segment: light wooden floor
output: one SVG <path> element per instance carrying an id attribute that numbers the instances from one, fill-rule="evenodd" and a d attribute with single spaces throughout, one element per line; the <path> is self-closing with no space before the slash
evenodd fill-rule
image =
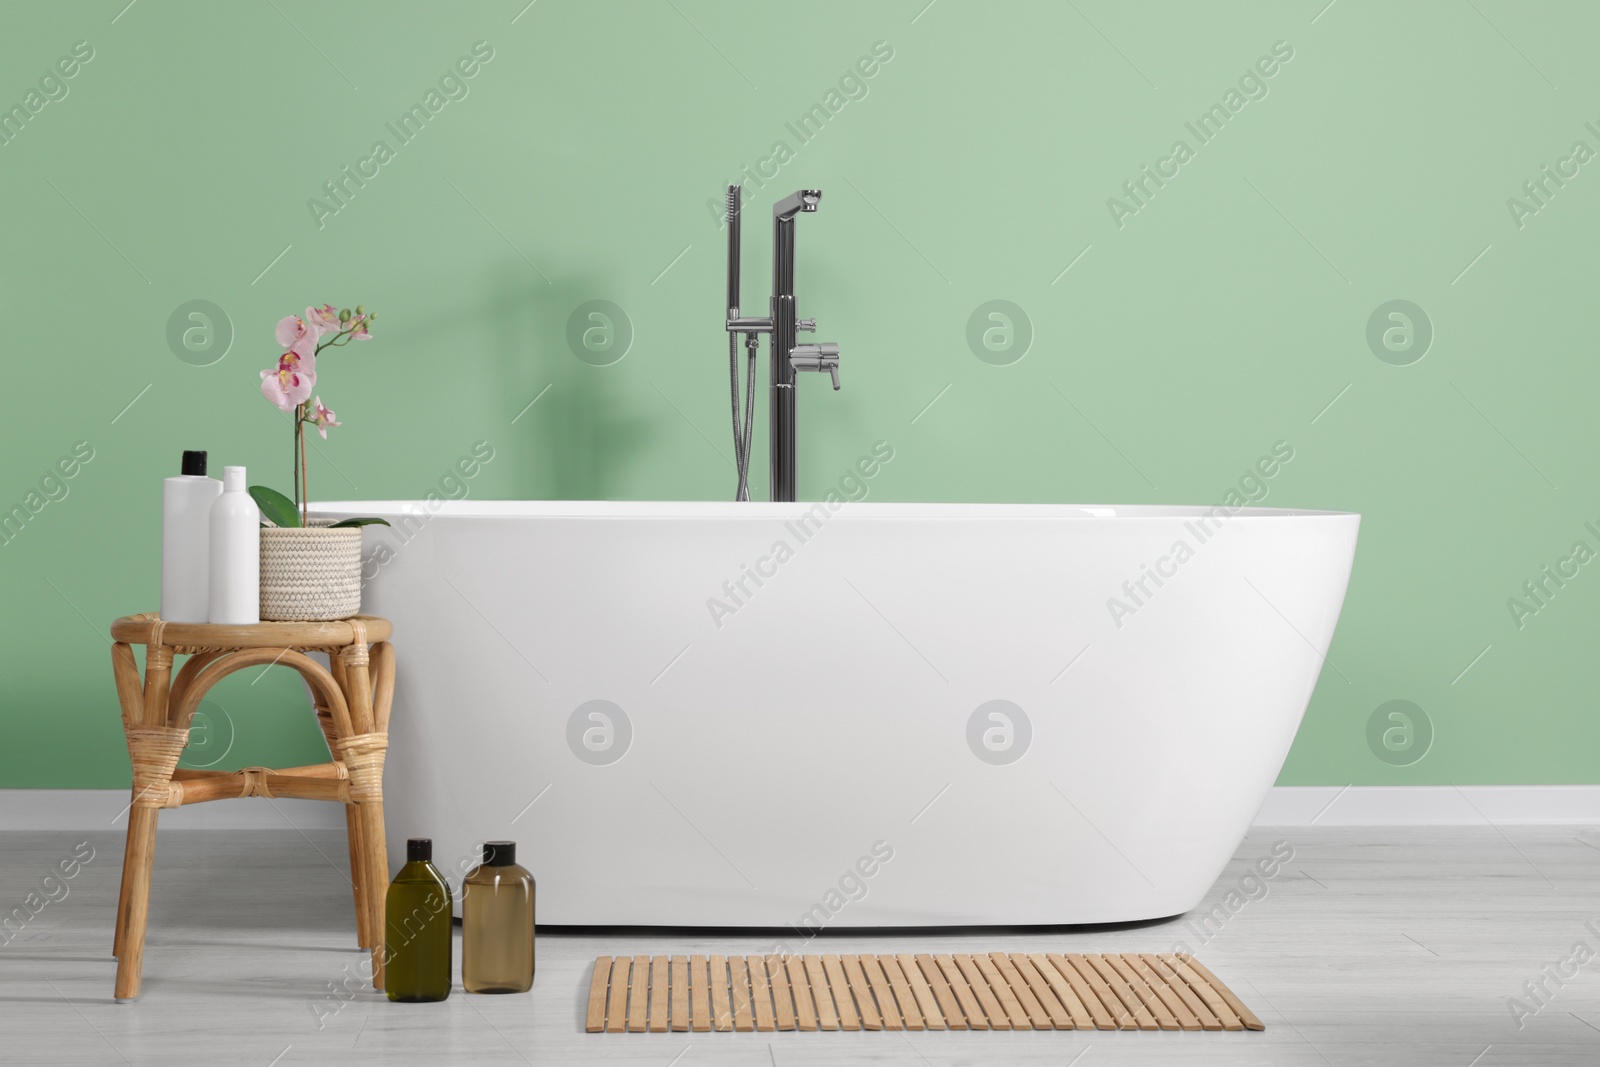
<path id="1" fill-rule="evenodd" d="M 1252 833 L 1207 901 L 1216 904 L 1279 839 L 1295 849 L 1283 872 L 1206 935 L 1182 920 L 1134 928 L 1074 932 L 974 931 L 953 935 L 842 937 L 810 942 L 807 951 L 1164 951 L 1183 940 L 1267 1022 L 1266 1033 L 1100 1032 L 968 1033 L 584 1034 L 583 1009 L 591 963 L 598 953 L 743 953 L 766 950 L 772 939 L 639 934 L 541 935 L 532 995 L 470 998 L 459 990 L 437 1005 L 393 1005 L 372 992 L 331 993 L 364 959 L 354 945 L 342 835 L 318 831 L 170 831 L 159 842 L 142 999 L 131 1005 L 113 1004 L 110 944 L 122 849 L 117 833 L 0 833 L 0 914 L 61 890 L 45 876 L 86 839 L 94 858 L 0 950 L 0 1063 L 101 1065 L 338 1064 L 564 1064 L 601 1061 L 667 1067 L 706 1064 L 999 1064 L 1436 1065 L 1443 1067 L 1600 1063 L 1600 958 L 1584 967 L 1519 1030 L 1505 1002 L 1583 941 L 1600 953 L 1600 882 L 1600 829 L 1300 828 Z"/>

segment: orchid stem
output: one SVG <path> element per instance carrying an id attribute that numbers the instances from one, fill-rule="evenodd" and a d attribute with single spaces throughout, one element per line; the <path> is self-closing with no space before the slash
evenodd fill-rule
<path id="1" fill-rule="evenodd" d="M 298 509 L 301 502 L 300 434 L 303 405 L 297 405 L 295 413 L 294 430 L 292 441 L 292 466 L 294 503 Z"/>
<path id="2" fill-rule="evenodd" d="M 299 473 L 301 488 L 301 509 L 302 527 L 306 527 L 308 523 L 308 508 L 309 500 L 308 473 L 306 468 L 304 426 L 303 422 L 297 422 L 296 433 L 298 440 L 299 460 Z"/>
<path id="3" fill-rule="evenodd" d="M 316 354 L 320 354 L 323 349 L 334 346 L 346 346 L 353 335 L 353 330 L 343 330 L 331 340 L 319 343 L 315 350 Z"/>

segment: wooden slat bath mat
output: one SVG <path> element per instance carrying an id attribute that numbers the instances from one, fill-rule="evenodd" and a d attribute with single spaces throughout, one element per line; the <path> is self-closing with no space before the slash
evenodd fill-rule
<path id="1" fill-rule="evenodd" d="M 945 954 L 758 956 L 601 956 L 594 961 L 585 1024 L 587 1032 L 947 1030 L 1264 1030 L 1264 1024 L 1214 974 L 1190 955 L 1159 954 L 997 953 Z"/>

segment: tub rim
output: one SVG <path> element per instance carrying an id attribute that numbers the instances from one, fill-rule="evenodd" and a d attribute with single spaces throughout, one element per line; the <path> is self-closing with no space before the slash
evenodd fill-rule
<path id="1" fill-rule="evenodd" d="M 565 518 L 716 519 L 770 520 L 796 517 L 822 506 L 830 519 L 946 519 L 1085 521 L 1112 519 L 1127 521 L 1182 521 L 1214 515 L 1228 520 L 1311 519 L 1360 520 L 1360 513 L 1332 510 L 1248 506 L 1233 508 L 1219 504 L 1189 505 L 1083 505 L 1059 503 L 844 501 L 834 507 L 823 501 L 802 501 L 793 503 L 674 500 L 521 500 L 429 497 L 415 500 L 321 501 L 310 504 L 310 513 L 324 516 L 403 515 L 484 519 Z"/>

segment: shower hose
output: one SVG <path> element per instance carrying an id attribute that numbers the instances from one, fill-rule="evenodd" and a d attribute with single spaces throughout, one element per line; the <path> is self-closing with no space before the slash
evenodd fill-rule
<path id="1" fill-rule="evenodd" d="M 759 341 L 756 333 L 747 333 L 745 341 L 748 355 L 746 373 L 747 382 L 743 422 L 741 428 L 740 394 L 737 347 L 737 333 L 729 331 L 729 358 L 732 425 L 737 474 L 736 501 L 748 501 L 748 474 L 753 423 L 756 366 Z M 734 225 L 739 209 L 739 187 L 730 187 L 727 200 L 727 218 L 730 225 Z M 730 278 L 736 278 L 738 256 L 730 251 Z M 737 295 L 731 295 L 730 303 L 737 302 Z M 736 313 L 736 309 L 730 307 L 730 315 Z"/>
<path id="2" fill-rule="evenodd" d="M 746 376 L 747 383 L 742 428 L 740 409 L 740 392 L 736 334 L 729 332 L 730 355 L 729 359 L 733 434 L 737 476 L 736 501 L 748 501 L 748 474 L 753 423 L 753 411 L 757 355 L 759 342 L 756 334 L 746 334 L 747 359 Z"/>

